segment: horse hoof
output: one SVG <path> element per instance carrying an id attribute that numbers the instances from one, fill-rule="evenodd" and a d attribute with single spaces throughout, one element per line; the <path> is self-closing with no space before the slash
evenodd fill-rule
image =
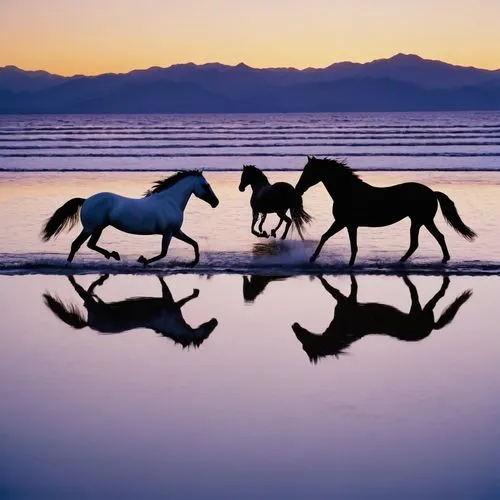
<path id="1" fill-rule="evenodd" d="M 199 293 L 199 289 L 195 289 L 197 288 L 193 289 L 193 295 L 194 297 L 198 297 L 200 292 Z"/>
<path id="2" fill-rule="evenodd" d="M 276 238 L 276 231 L 272 230 L 271 229 L 270 235 L 271 237 Z"/>
<path id="3" fill-rule="evenodd" d="M 262 237 L 267 238 L 269 237 L 268 233 L 265 231 L 264 230 L 261 234 Z"/>
<path id="4" fill-rule="evenodd" d="M 145 267 L 147 264 L 147 259 L 143 256 L 142 255 L 138 258 L 137 262 L 138 262 L 144 265 Z"/>
<path id="5" fill-rule="evenodd" d="M 186 267 L 193 267 L 197 265 L 199 261 L 200 260 L 196 259 L 186 264 Z"/>
<path id="6" fill-rule="evenodd" d="M 314 263 L 316 261 L 316 257 L 314 255 L 310 257 L 309 260 L 310 263 Z"/>
<path id="7" fill-rule="evenodd" d="M 116 260 L 119 261 L 121 260 L 119 253 L 115 251 L 113 251 L 110 256 Z"/>

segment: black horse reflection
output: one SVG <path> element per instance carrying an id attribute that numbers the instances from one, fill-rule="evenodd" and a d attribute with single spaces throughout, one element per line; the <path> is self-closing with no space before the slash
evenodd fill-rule
<path id="1" fill-rule="evenodd" d="M 444 297 L 450 281 L 448 277 L 444 275 L 442 285 L 438 291 L 422 309 L 420 304 L 417 289 L 407 276 L 402 277 L 409 290 L 411 298 L 411 306 L 409 314 L 389 305 L 380 303 L 358 303 L 357 298 L 358 287 L 355 277 L 351 275 L 351 288 L 349 296 L 343 295 L 340 291 L 329 284 L 324 278 L 320 277 L 321 282 L 326 291 L 337 301 L 334 316 L 330 324 L 322 334 L 316 334 L 312 333 L 297 323 L 292 324 L 292 329 L 312 362 L 316 363 L 319 358 L 330 355 L 339 356 L 354 342 L 370 334 L 379 334 L 386 335 L 405 341 L 419 341 L 430 335 L 432 331 L 442 329 L 452 321 L 462 306 L 472 295 L 472 291 L 468 290 L 464 292 L 453 301 L 444 311 L 438 320 L 434 320 L 434 309 L 440 299 Z"/>
<path id="2" fill-rule="evenodd" d="M 243 275 L 243 296 L 245 302 L 254 302 L 258 295 L 262 293 L 269 283 L 276 281 L 281 281 L 286 280 L 290 276 L 278 276 L 256 275 L 251 275 L 248 277 Z"/>
<path id="3" fill-rule="evenodd" d="M 76 329 L 88 327 L 100 333 L 107 334 L 113 334 L 120 333 L 137 328 L 151 329 L 165 337 L 169 338 L 185 347 L 191 346 L 198 347 L 212 332 L 218 324 L 217 320 L 213 318 L 194 329 L 187 324 L 182 315 L 181 309 L 185 304 L 199 295 L 199 291 L 195 288 L 192 294 L 178 301 L 174 300 L 168 287 L 163 278 L 158 276 L 162 290 L 162 297 L 135 297 L 120 301 L 107 303 L 96 295 L 95 288 L 103 284 L 109 276 L 105 274 L 92 283 L 86 291 L 72 276 L 68 276 L 69 281 L 82 300 L 87 311 L 87 320 L 74 304 L 66 304 L 57 297 L 46 292 L 43 296 L 45 303 L 49 308 L 60 320 Z"/>

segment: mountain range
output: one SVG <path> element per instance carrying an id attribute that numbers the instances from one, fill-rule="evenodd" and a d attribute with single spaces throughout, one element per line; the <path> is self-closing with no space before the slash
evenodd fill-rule
<path id="1" fill-rule="evenodd" d="M 173 65 L 165 68 L 157 67 L 120 74 L 105 74 L 94 76 L 77 75 L 69 77 L 51 74 L 44 71 L 25 71 L 14 66 L 0 67 L 0 113 L 168 113 L 243 112 L 394 111 L 471 110 L 500 110 L 500 70 L 490 70 L 452 65 L 444 62 L 424 59 L 416 55 L 398 54 L 390 58 L 364 63 L 340 62 L 322 69 L 310 68 L 300 70 L 293 68 L 252 68 L 242 63 L 232 66 L 215 63 L 199 65 L 192 63 Z"/>

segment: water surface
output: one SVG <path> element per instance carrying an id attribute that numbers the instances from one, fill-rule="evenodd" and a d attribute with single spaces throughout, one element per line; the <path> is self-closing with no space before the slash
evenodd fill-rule
<path id="1" fill-rule="evenodd" d="M 0 414 L 0 489 L 6 498 L 255 498 L 494 499 L 500 495 L 499 407 L 498 391 L 500 342 L 496 302 L 500 291 L 499 277 L 452 277 L 448 286 L 444 277 L 410 277 L 422 307 L 440 291 L 444 292 L 434 308 L 433 320 L 438 323 L 447 307 L 468 290 L 472 291 L 448 324 L 419 340 L 410 341 L 389 335 L 368 335 L 354 341 L 339 355 L 325 353 L 312 363 L 292 327 L 295 323 L 319 335 L 343 313 L 318 278 L 301 277 L 261 280 L 249 277 L 245 301 L 242 275 L 219 275 L 208 278 L 190 274 L 169 276 L 164 280 L 175 300 L 191 296 L 195 287 L 201 292 L 181 308 L 185 322 L 194 327 L 216 317 L 218 324 L 198 348 L 175 343 L 164 331 L 175 331 L 175 324 L 166 320 L 163 335 L 145 326 L 113 335 L 99 334 L 98 329 L 111 322 L 91 313 L 66 276 L 0 276 L 2 328 L 0 332 L 0 396 L 5 403 Z M 357 302 L 408 314 L 411 310 L 411 287 L 400 277 L 357 276 Z M 119 302 L 131 297 L 162 297 L 161 281 L 155 276 L 111 276 L 93 289 L 103 303 Z M 93 324 L 75 329 L 56 316 L 43 301 L 46 293 L 57 298 Z M 345 297 L 353 291 L 349 276 L 327 276 L 327 282 Z M 87 291 L 98 275 L 76 276 L 73 281 Z M 347 333 L 339 328 L 331 334 L 331 342 Z M 370 328 L 380 330 L 381 319 L 374 317 Z"/>

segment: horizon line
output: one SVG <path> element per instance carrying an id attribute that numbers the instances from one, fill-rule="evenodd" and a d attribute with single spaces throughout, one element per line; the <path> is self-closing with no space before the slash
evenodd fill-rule
<path id="1" fill-rule="evenodd" d="M 427 58 L 414 53 L 407 53 L 399 52 L 387 57 L 382 57 L 362 62 L 346 60 L 333 62 L 323 67 L 319 67 L 307 66 L 302 68 L 293 66 L 252 66 L 242 61 L 236 64 L 228 64 L 217 61 L 198 63 L 192 61 L 173 63 L 167 66 L 153 65 L 148 67 L 134 68 L 127 71 L 109 71 L 93 73 L 76 73 L 70 74 L 54 73 L 46 69 L 25 69 L 15 64 L 8 64 L 0 66 L 0 70 L 7 68 L 13 68 L 25 72 L 44 72 L 52 75 L 66 78 L 85 77 L 90 77 L 108 75 L 126 75 L 136 71 L 147 71 L 151 69 L 169 69 L 178 66 L 184 66 L 191 65 L 200 67 L 217 65 L 230 68 L 235 68 L 242 66 L 252 69 L 259 70 L 293 70 L 301 72 L 304 71 L 324 70 L 336 65 L 345 64 L 364 65 L 379 61 L 387 61 L 399 57 L 414 58 L 429 62 L 437 62 L 446 64 L 454 67 L 467 68 L 491 72 L 500 72 L 500 67 L 491 69 L 477 66 L 451 63 L 440 59 Z"/>

